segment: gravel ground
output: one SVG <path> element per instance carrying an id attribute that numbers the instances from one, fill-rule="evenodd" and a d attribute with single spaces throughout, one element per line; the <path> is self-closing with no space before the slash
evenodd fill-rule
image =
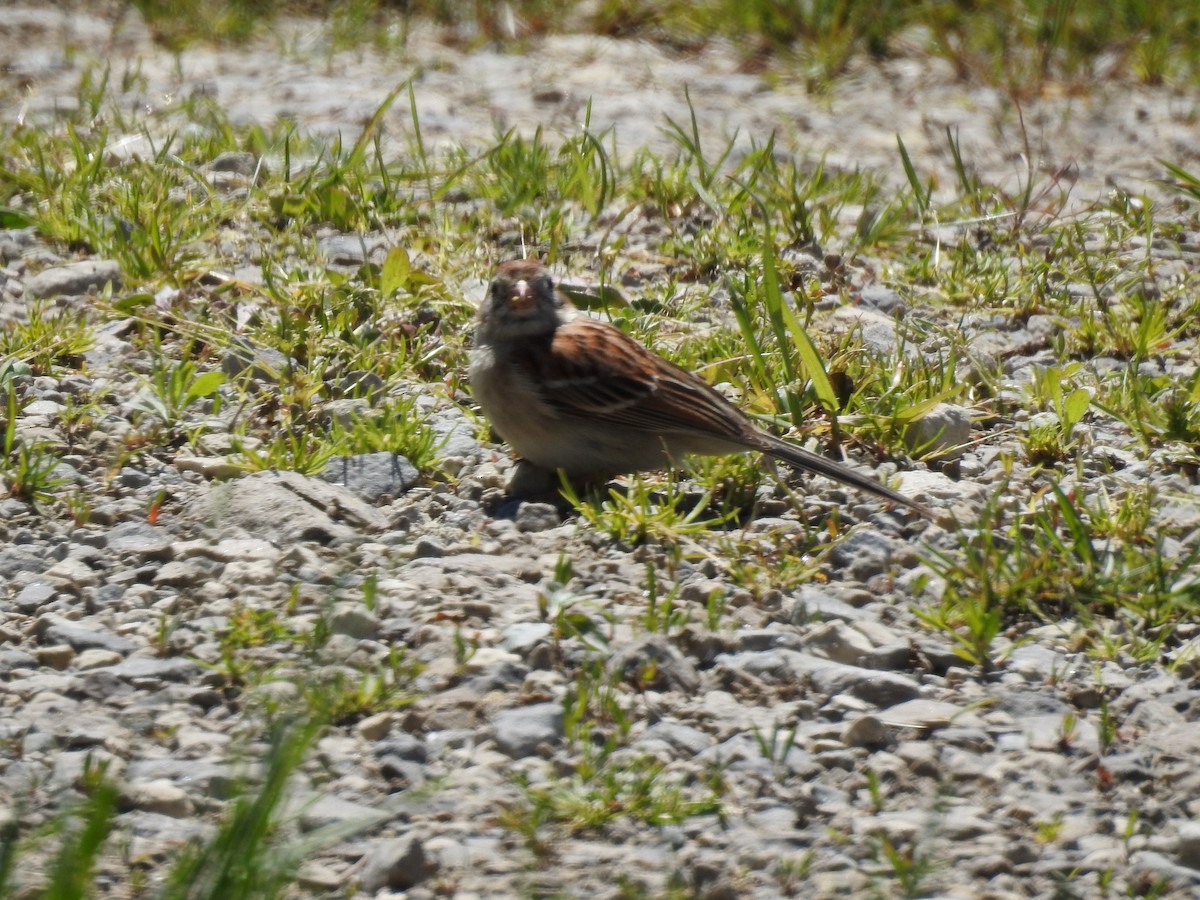
<path id="1" fill-rule="evenodd" d="M 920 548 L 955 546 L 955 518 L 968 523 L 1003 476 L 1002 451 L 1021 457 L 1019 436 L 993 437 L 962 455 L 959 481 L 923 469 L 901 474 L 901 485 L 942 509 L 935 524 L 890 511 L 819 479 L 805 482 L 800 510 L 764 489 L 761 517 L 745 526 L 767 555 L 804 537 L 836 505 L 855 526 L 801 589 L 754 594 L 733 584 L 715 536 L 696 537 L 677 564 L 656 548 L 626 549 L 535 503 L 492 514 L 511 465 L 502 448 L 481 443 L 461 407 L 429 395 L 452 480 L 430 485 L 389 457 L 337 461 L 322 478 L 267 472 L 218 483 L 200 460 L 144 456 L 101 489 L 110 448 L 128 431 L 148 356 L 109 326 L 82 374 L 28 379 L 21 433 L 69 444 L 61 414 L 73 396 L 104 396 L 109 414 L 63 461 L 61 474 L 101 496 L 86 526 L 44 517 L 18 499 L 0 501 L 0 817 L 38 827 L 77 796 L 86 759 L 106 761 L 118 782 L 126 849 L 104 861 L 96 896 L 131 897 L 134 869 L 153 885 L 182 844 L 210 833 L 245 759 L 263 748 L 252 711 L 296 695 L 303 679 L 362 678 L 401 646 L 422 663 L 414 704 L 328 729 L 291 787 L 289 828 L 307 835 L 328 824 L 364 825 L 303 864 L 298 892 L 344 896 L 549 896 L 844 897 L 848 896 L 1055 897 L 1150 892 L 1165 877 L 1167 896 L 1200 896 L 1200 697 L 1191 666 L 1093 660 L 1067 625 L 1027 633 L 995 676 L 980 677 L 912 613 L 938 592 Z M 684 84 L 706 134 L 761 140 L 775 128 L 792 153 L 898 177 L 896 133 L 924 168 L 948 174 L 943 129 L 958 128 L 965 154 L 987 178 L 1014 183 L 1026 173 L 1016 109 L 998 92 L 959 85 L 935 63 L 903 60 L 854 72 L 823 96 L 740 72 L 731 53 L 678 58 L 648 44 L 576 36 L 536 39 L 524 54 L 455 50 L 419 34 L 404 55 L 329 54 L 315 29 L 237 53 L 194 47 L 178 61 L 154 48 L 130 13 L 114 38 L 109 22 L 13 4 L 0 25 L 0 70 L 7 85 L 27 85 L 0 113 L 35 122 L 73 99 L 83 56 L 65 57 L 64 38 L 113 58 L 138 59 L 148 87 L 123 99 L 153 125 L 177 96 L 204 90 L 239 123 L 291 116 L 303 129 L 354 134 L 391 88 L 419 65 L 416 89 L 425 139 L 487 143 L 498 127 L 575 129 L 588 96 L 595 127 L 615 126 L 621 148 L 664 147 L 663 116 L 685 119 Z M 1089 97 L 1046 97 L 1025 105 L 1034 169 L 1074 183 L 1070 201 L 1082 208 L 1116 185 L 1150 191 L 1160 158 L 1196 163 L 1195 105 L 1165 92 L 1101 86 Z M 621 816 L 598 830 L 546 827 L 544 848 L 503 826 L 502 813 L 525 802 L 515 775 L 537 788 L 577 769 L 582 749 L 567 739 L 563 705 L 594 657 L 613 683 L 638 683 L 615 701 L 628 719 L 627 743 L 612 758 L 631 772 L 652 765 L 698 813 L 666 826 Z M 28 231 L 0 232 L 0 320 L 15 318 L 34 295 L 84 305 L 89 284 L 121 277 L 110 260 L 69 258 Z M 1159 515 L 1186 533 L 1200 528 L 1198 487 L 1147 457 L 1112 419 L 1084 422 L 1096 457 L 1073 483 L 1086 493 L 1154 484 L 1170 499 Z M 266 643 L 252 663 L 278 675 L 245 693 L 228 690 L 220 638 L 244 609 L 271 610 L 297 631 L 324 617 L 331 636 L 310 660 L 293 643 Z M 1054 324 L 1038 320 L 965 323 L 1016 391 L 1047 358 Z M 647 566 L 670 573 L 684 623 L 664 634 L 646 630 Z M 559 603 L 613 625 L 609 649 L 599 653 L 542 614 Z M 895 297 L 857 273 L 869 302 L 855 312 L 889 339 L 897 325 Z M 1200 239 L 1149 251 L 1193 274 L 1200 265 Z M 1163 359 L 1168 375 L 1195 370 L 1195 348 Z M 1031 493 L 1034 474 L 1016 464 L 1013 496 Z M 1101 706 L 1121 725 L 1114 742 L 1101 741 Z M 721 628 L 705 627 L 712 596 L 724 597 Z M 576 575 L 565 590 L 553 582 L 564 556 Z M 407 110 L 389 114 L 389 133 L 404 136 Z M 160 492 L 168 498 L 154 525 L 145 514 Z M 721 812 L 702 811 L 719 780 Z M 598 716 L 594 738 L 622 727 Z M 844 313 L 828 309 L 820 322 L 834 328 Z"/>

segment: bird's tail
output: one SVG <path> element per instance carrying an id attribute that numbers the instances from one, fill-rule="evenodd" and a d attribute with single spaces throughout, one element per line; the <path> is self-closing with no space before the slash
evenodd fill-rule
<path id="1" fill-rule="evenodd" d="M 923 504 L 887 487 L 871 476 L 865 475 L 837 462 L 781 440 L 772 438 L 763 448 L 768 454 L 797 469 L 823 475 L 837 481 L 905 506 L 932 520 L 933 512 Z"/>

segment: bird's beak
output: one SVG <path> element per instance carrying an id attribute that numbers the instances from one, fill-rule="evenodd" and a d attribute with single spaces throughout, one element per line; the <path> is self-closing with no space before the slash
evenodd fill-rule
<path id="1" fill-rule="evenodd" d="M 510 303 L 511 307 L 518 311 L 526 311 L 532 308 L 534 304 L 534 294 L 531 286 L 527 280 L 521 279 L 513 285 L 510 297 Z"/>

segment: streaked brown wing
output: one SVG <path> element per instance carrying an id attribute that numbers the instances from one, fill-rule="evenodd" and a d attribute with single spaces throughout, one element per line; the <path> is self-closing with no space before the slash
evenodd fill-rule
<path id="1" fill-rule="evenodd" d="M 647 351 L 633 339 L 607 323 L 580 317 L 558 327 L 547 352 L 529 354 L 520 362 L 530 370 L 546 401 L 565 414 L 609 421 L 615 425 L 656 432 L 697 432 L 736 441 L 752 427 L 747 419 L 701 379 L 652 353 L 653 369 L 647 369 Z"/>

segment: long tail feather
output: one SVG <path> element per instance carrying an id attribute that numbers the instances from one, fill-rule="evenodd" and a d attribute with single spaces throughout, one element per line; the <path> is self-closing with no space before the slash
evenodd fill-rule
<path id="1" fill-rule="evenodd" d="M 797 469 L 823 475 L 832 479 L 907 507 L 932 520 L 934 515 L 928 507 L 887 487 L 872 477 L 857 472 L 835 461 L 810 452 L 792 444 L 771 437 L 764 445 L 765 452 Z"/>

